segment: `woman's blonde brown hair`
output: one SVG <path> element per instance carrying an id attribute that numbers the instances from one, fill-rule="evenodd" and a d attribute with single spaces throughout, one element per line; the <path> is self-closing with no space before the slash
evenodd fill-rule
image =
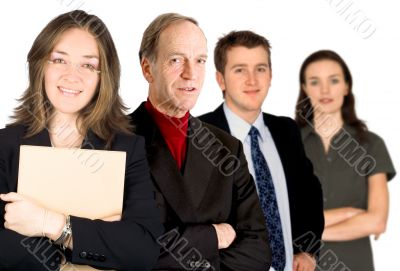
<path id="1" fill-rule="evenodd" d="M 36 38 L 28 54 L 27 58 L 29 74 L 29 85 L 22 96 L 19 100 L 20 104 L 14 111 L 14 115 L 11 117 L 13 121 L 10 125 L 15 125 L 19 124 L 27 127 L 27 137 L 32 136 L 47 128 L 50 120 L 54 111 L 52 106 L 46 94 L 44 84 L 44 70 L 51 53 L 62 34 L 71 29 L 76 28 L 84 30 L 94 36 L 98 46 L 101 71 L 99 75 L 100 79 L 94 96 L 87 106 L 82 109 L 77 120 L 78 130 L 84 137 L 89 129 L 102 139 L 106 141 L 106 148 L 110 148 L 113 139 L 116 133 L 120 132 L 129 134 L 131 129 L 128 118 L 124 114 L 127 109 L 124 105 L 121 98 L 118 93 L 119 89 L 120 75 L 120 64 L 116 49 L 110 33 L 101 19 L 94 15 L 90 15 L 81 10 L 75 10 L 70 12 L 60 15 L 49 22 Z"/>

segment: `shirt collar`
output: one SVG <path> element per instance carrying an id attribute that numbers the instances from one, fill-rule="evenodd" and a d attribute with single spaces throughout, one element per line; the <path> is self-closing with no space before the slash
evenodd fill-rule
<path id="1" fill-rule="evenodd" d="M 309 135 L 314 134 L 315 134 L 315 132 L 313 124 L 309 123 L 306 124 L 306 125 L 301 128 L 301 134 L 303 142 L 306 138 L 308 138 Z"/>
<path id="2" fill-rule="evenodd" d="M 302 139 L 303 141 L 309 137 L 311 135 L 318 135 L 315 130 L 314 128 L 314 124 L 312 123 L 308 123 L 303 127 L 301 129 L 301 133 Z M 344 130 L 353 136 L 357 135 L 356 134 L 356 129 L 351 126 L 345 123 L 343 126 L 337 133 L 338 134 L 342 131 Z"/>
<path id="3" fill-rule="evenodd" d="M 158 128 L 160 129 L 164 137 L 168 138 L 171 137 L 182 137 L 186 138 L 187 134 L 189 117 L 189 110 L 182 118 L 171 117 L 165 114 L 158 111 L 152 104 L 149 99 L 145 102 L 145 107 L 150 115 L 151 115 Z"/>
<path id="4" fill-rule="evenodd" d="M 251 128 L 251 126 L 253 126 L 258 129 L 261 139 L 262 140 L 266 139 L 264 120 L 263 121 L 263 116 L 261 110 L 259 115 L 253 124 L 250 124 L 241 118 L 237 115 L 224 103 L 223 106 L 224 112 L 227 119 L 230 130 L 232 135 L 237 138 L 243 142 L 244 142 Z"/>
<path id="5" fill-rule="evenodd" d="M 266 129 L 267 127 L 265 125 L 262 112 L 261 111 L 257 118 L 253 124 L 254 127 L 258 129 L 261 140 L 262 141 L 264 141 L 267 137 L 268 135 Z"/>

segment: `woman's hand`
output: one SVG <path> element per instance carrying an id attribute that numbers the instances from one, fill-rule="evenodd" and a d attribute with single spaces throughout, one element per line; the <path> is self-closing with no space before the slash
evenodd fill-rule
<path id="1" fill-rule="evenodd" d="M 59 236 L 65 223 L 65 219 L 64 215 L 49 211 L 33 202 L 27 198 L 15 192 L 10 192 L 9 194 L 0 194 L 0 199 L 8 203 L 5 205 L 4 226 L 7 229 L 12 230 L 20 234 L 31 237 L 46 236 L 53 240 L 57 239 Z"/>
<path id="2" fill-rule="evenodd" d="M 43 207 L 39 206 L 18 193 L 11 192 L 7 194 L 1 194 L 0 199 L 8 203 L 5 205 L 4 226 L 7 229 L 15 231 L 23 235 L 32 237 L 37 236 L 42 236 L 45 211 Z"/>

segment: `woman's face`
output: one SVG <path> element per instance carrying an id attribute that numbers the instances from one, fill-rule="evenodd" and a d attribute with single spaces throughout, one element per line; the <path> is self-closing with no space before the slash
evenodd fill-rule
<path id="1" fill-rule="evenodd" d="M 99 69 L 100 65 L 99 58 L 99 53 L 97 43 L 94 37 L 86 31 L 78 28 L 73 28 L 63 33 L 51 52 L 45 67 L 44 77 L 46 94 L 56 113 L 77 117 L 80 111 L 89 104 L 95 93 L 100 78 Z"/>
<path id="2" fill-rule="evenodd" d="M 321 60 L 309 64 L 305 71 L 305 83 L 302 85 L 303 89 L 309 98 L 314 109 L 314 112 L 330 114 L 340 113 L 344 98 L 348 93 L 348 86 L 345 81 L 343 71 L 341 67 L 337 62 L 330 60 Z"/>

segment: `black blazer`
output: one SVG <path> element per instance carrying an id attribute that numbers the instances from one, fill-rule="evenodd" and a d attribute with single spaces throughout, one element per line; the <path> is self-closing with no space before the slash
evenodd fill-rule
<path id="1" fill-rule="evenodd" d="M 156 190 L 156 197 L 157 205 L 161 211 L 166 233 L 159 239 L 163 249 L 155 270 L 236 270 L 251 271 L 268 270 L 270 265 L 270 251 L 266 240 L 267 236 L 264 219 L 258 200 L 254 183 L 247 166 L 241 143 L 236 139 L 219 129 L 204 123 L 193 117 L 189 117 L 186 160 L 181 173 L 164 140 L 158 128 L 142 103 L 137 110 L 130 115 L 136 127 L 136 133 L 145 137 L 146 141 L 146 149 L 152 177 Z M 236 230 L 237 238 L 229 248 L 220 250 L 216 247 L 218 243 L 216 233 L 212 225 L 218 223 L 229 223 Z"/>
<path id="2" fill-rule="evenodd" d="M 281 160 L 284 171 L 288 193 L 294 254 L 301 252 L 307 252 L 313 254 L 319 251 L 321 237 L 324 227 L 324 223 L 322 193 L 320 182 L 313 173 L 313 168 L 311 163 L 306 156 L 300 134 L 296 124 L 293 120 L 287 117 L 279 117 L 269 114 L 263 113 L 264 122 L 270 131 Z M 229 126 L 222 105 L 214 111 L 198 117 L 203 121 L 216 126 L 230 133 Z"/>
<path id="3" fill-rule="evenodd" d="M 159 254 L 159 247 L 155 238 L 161 234 L 163 230 L 160 220 L 160 215 L 156 207 L 148 166 L 145 156 L 144 141 L 142 137 L 117 134 L 113 141 L 111 150 L 127 152 L 126 165 L 123 210 L 121 221 L 117 222 L 107 222 L 76 217 L 71 217 L 71 221 L 73 233 L 73 251 L 68 251 L 67 257 L 74 263 L 79 264 L 90 265 L 94 267 L 130 270 L 148 270 L 152 268 Z M 61 254 L 57 247 L 51 244 L 44 238 L 35 237 L 29 238 L 4 228 L 4 212 L 5 202 L 0 201 L 0 270 L 58 270 Z M 50 139 L 46 129 L 31 138 L 24 138 L 25 130 L 24 126 L 14 126 L 0 130 L 0 193 L 8 193 L 17 189 L 19 158 L 19 145 L 51 146 Z M 104 149 L 105 142 L 89 131 L 82 148 L 87 149 Z M 59 191 L 62 193 L 62 186 Z"/>

